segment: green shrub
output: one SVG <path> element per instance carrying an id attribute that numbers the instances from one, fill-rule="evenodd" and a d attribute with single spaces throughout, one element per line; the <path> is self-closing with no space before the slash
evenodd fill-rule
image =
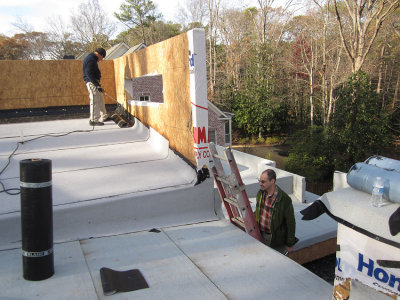
<path id="1" fill-rule="evenodd" d="M 250 141 L 250 144 L 254 145 L 257 144 L 257 138 L 253 137 L 252 137 Z"/>
<path id="2" fill-rule="evenodd" d="M 338 91 L 338 98 L 336 104 L 335 112 L 332 119 L 332 123 L 329 128 L 329 136 L 332 145 L 335 145 L 335 151 L 333 163 L 336 170 L 347 172 L 352 165 L 357 162 L 363 161 L 373 154 L 381 154 L 385 146 L 389 144 L 391 138 L 388 126 L 390 120 L 379 103 L 379 97 L 371 85 L 368 77 L 363 71 L 357 74 L 353 74 L 343 86 Z"/>
<path id="3" fill-rule="evenodd" d="M 305 176 L 309 182 L 313 182 L 330 179 L 334 170 L 331 161 L 331 148 L 329 144 L 329 139 L 326 130 L 322 127 L 318 127 L 316 126 L 311 129 L 301 130 L 292 137 L 293 148 L 289 152 L 289 156 L 285 160 L 285 169 L 293 173 Z"/>
<path id="4" fill-rule="evenodd" d="M 245 145 L 250 143 L 250 139 L 247 137 L 243 138 L 239 138 L 238 140 L 238 144 L 241 145 Z"/>
<path id="5" fill-rule="evenodd" d="M 273 137 L 267 137 L 265 140 L 265 144 L 270 145 L 277 144 L 281 144 L 282 141 L 280 137 L 275 136 Z"/>
<path id="6" fill-rule="evenodd" d="M 262 137 L 258 137 L 256 140 L 256 144 L 265 144 L 265 139 Z"/>
<path id="7" fill-rule="evenodd" d="M 363 161 L 373 154 L 381 154 L 384 148 L 390 142 L 390 133 L 388 129 L 388 118 L 378 104 L 378 96 L 371 86 L 368 78 L 363 72 L 351 76 L 348 80 L 338 91 L 338 97 L 334 114 L 331 123 L 327 128 L 315 127 L 301 131 L 294 135 L 291 142 L 293 146 L 289 151 L 289 156 L 286 160 L 285 169 L 289 171 L 306 177 L 309 182 L 323 181 L 331 178 L 334 170 L 347 172 L 354 163 Z"/>

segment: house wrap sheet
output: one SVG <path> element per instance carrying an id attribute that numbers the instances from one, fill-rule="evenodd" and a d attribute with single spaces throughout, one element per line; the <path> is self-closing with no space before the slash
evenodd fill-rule
<path id="1" fill-rule="evenodd" d="M 206 64 L 205 33 L 203 29 L 195 29 L 188 32 L 189 50 L 190 82 L 190 97 L 192 112 L 192 126 L 194 141 L 194 152 L 197 165 L 197 169 L 201 169 L 204 165 L 208 166 L 210 154 L 208 147 L 208 108 L 207 89 Z"/>

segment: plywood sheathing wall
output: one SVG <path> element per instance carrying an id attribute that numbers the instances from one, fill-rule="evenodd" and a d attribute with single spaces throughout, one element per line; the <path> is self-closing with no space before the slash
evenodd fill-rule
<path id="1" fill-rule="evenodd" d="M 48 61 L 0 61 L 0 110 L 16 109 L 35 108 L 58 106 L 89 105 L 88 91 L 82 78 L 82 61 L 72 60 Z M 106 92 L 116 99 L 115 90 L 114 61 L 101 61 L 99 65 L 102 75 L 101 83 Z M 106 96 L 106 104 L 115 103 Z"/>
<path id="2" fill-rule="evenodd" d="M 141 50 L 137 52 L 118 58 L 114 60 L 115 76 L 118 101 L 124 104 L 133 115 L 142 121 L 145 125 L 150 126 L 169 140 L 171 148 L 176 150 L 192 163 L 196 165 L 193 149 L 193 138 L 191 124 L 190 81 L 190 75 L 188 55 L 189 50 L 187 34 L 185 33 Z M 127 103 L 124 88 L 124 84 L 125 78 L 134 78 L 150 74 L 155 75 L 162 75 L 164 98 L 164 103 L 156 107 L 131 105 Z"/>

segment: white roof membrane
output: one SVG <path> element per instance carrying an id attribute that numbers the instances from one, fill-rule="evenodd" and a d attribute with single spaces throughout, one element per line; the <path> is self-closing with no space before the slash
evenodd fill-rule
<path id="1" fill-rule="evenodd" d="M 0 298 L 5 299 L 183 299 L 258 299 L 267 297 L 273 299 L 331 299 L 332 286 L 293 261 L 260 243 L 224 219 L 219 220 L 220 200 L 211 177 L 195 187 L 196 170 L 169 149 L 168 141 L 152 129 L 147 128 L 137 121 L 134 127 L 121 129 L 111 122 L 88 133 L 74 133 L 62 137 L 50 138 L 45 137 L 22 145 L 11 159 L 11 164 L 1 176 L 2 182 L 8 187 L 19 187 L 19 160 L 38 157 L 52 159 L 53 223 L 55 274 L 48 279 L 37 282 L 25 281 L 22 276 L 22 263 L 20 217 L 20 196 L 1 193 L 0 220 Z M 0 125 L 0 167 L 5 166 L 9 154 L 15 148 L 22 128 L 25 136 L 35 137 L 47 133 L 65 133 L 80 129 L 91 129 L 86 119 L 35 123 Z M 103 267 L 121 271 L 139 268 L 151 288 L 107 296 L 103 294 L 99 270 Z M 305 241 L 314 238 L 310 232 L 304 232 Z M 161 229 L 160 233 L 148 232 L 153 228 Z"/>

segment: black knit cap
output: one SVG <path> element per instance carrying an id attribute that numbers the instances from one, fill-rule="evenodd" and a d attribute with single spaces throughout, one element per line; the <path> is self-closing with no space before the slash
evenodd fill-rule
<path id="1" fill-rule="evenodd" d="M 102 48 L 98 48 L 93 52 L 96 52 L 102 56 L 104 59 L 106 56 L 106 50 Z"/>

